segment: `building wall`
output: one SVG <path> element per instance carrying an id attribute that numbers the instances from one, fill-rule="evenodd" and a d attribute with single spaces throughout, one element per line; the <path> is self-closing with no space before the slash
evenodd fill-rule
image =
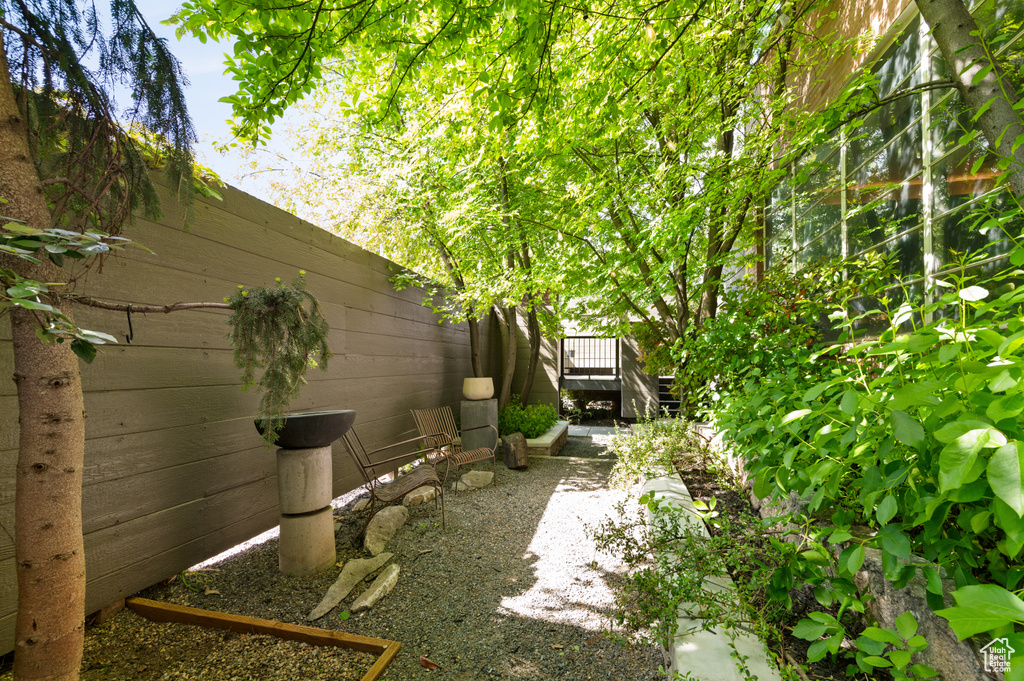
<path id="1" fill-rule="evenodd" d="M 976 127 L 953 86 L 922 89 L 918 86 L 950 78 L 949 70 L 914 4 L 873 1 L 861 15 L 870 16 L 872 31 L 897 14 L 899 21 L 885 29 L 871 62 L 863 62 L 875 75 L 877 97 L 884 103 L 791 166 L 793 181 L 777 187 L 767 219 L 769 262 L 801 266 L 836 257 L 859 258 L 871 250 L 891 254 L 908 295 L 919 302 L 935 292 L 935 280 L 959 266 L 955 254 L 985 249 L 985 262 L 978 266 L 991 275 L 1001 266 L 1008 246 L 997 229 L 985 233 L 971 228 L 967 213 L 993 191 L 998 171 L 983 138 L 964 134 Z M 970 4 L 979 23 L 1011 77 L 1020 81 L 1020 68 L 1024 61 L 1024 43 L 1018 29 L 1024 19 L 1023 3 L 1007 0 L 989 0 Z M 848 80 L 852 63 L 832 66 L 831 80 L 838 85 Z M 856 6 L 843 9 L 852 13 L 851 27 L 858 24 Z M 815 101 L 828 99 L 823 93 Z"/>
<path id="2" fill-rule="evenodd" d="M 83 505 L 89 612 L 173 575 L 278 524 L 275 454 L 260 443 L 252 422 L 258 396 L 242 392 L 228 341 L 227 311 L 214 310 L 131 316 L 134 339 L 127 344 L 127 315 L 78 306 L 77 319 L 83 327 L 110 332 L 123 342 L 102 348 L 92 365 L 81 364 L 87 413 Z M 368 449 L 416 434 L 409 409 L 459 403 L 463 376 L 471 375 L 468 334 L 464 325 L 439 324 L 436 316 L 420 304 L 423 290 L 395 291 L 389 280 L 396 265 L 230 187 L 224 191 L 224 201 L 199 200 L 191 227 L 183 232 L 174 202 L 164 195 L 165 219 L 158 223 L 140 219 L 127 233 L 155 253 L 134 249 L 108 261 L 77 288 L 82 294 L 122 302 L 220 301 L 238 286 L 272 285 L 276 276 L 289 282 L 302 268 L 330 323 L 332 358 L 325 373 L 314 369 L 292 410 L 356 409 L 356 429 Z M 3 380 L 0 391 L 0 652 L 12 650 L 16 589 L 13 559 L 14 469 L 18 444 L 18 415 L 13 381 Z M 339 495 L 360 484 L 341 442 L 334 445 L 334 494 Z M 14 372 L 9 324 L 0 323 L 0 377 Z"/>
<path id="3" fill-rule="evenodd" d="M 913 5 L 914 0 L 835 0 L 824 7 L 809 13 L 805 23 L 813 34 L 823 39 L 807 48 L 809 53 L 798 57 L 788 84 L 794 89 L 801 107 L 812 110 L 822 108 L 836 96 L 856 70 L 874 61 L 885 44 L 885 37 L 909 7 Z M 856 39 L 839 54 L 826 54 L 825 50 L 851 39 Z M 809 68 L 799 68 L 803 64 L 814 64 Z M 814 49 L 815 44 L 819 46 L 819 50 Z"/>
<path id="4" fill-rule="evenodd" d="M 622 390 L 621 413 L 624 418 L 638 418 L 659 413 L 659 398 L 658 377 L 645 373 L 639 355 L 639 348 L 635 339 L 623 337 L 620 341 L 620 347 Z"/>

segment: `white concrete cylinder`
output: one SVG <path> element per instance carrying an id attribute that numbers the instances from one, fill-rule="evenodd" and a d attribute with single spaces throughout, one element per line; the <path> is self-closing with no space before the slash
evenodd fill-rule
<path id="1" fill-rule="evenodd" d="M 332 499 L 332 448 L 329 446 L 309 449 L 278 449 L 277 454 L 278 487 L 280 512 L 286 514 L 309 513 L 329 506 Z"/>
<path id="2" fill-rule="evenodd" d="M 333 566 L 336 559 L 335 540 L 332 509 L 329 507 L 315 513 L 294 516 L 282 515 L 280 519 L 279 560 L 279 568 L 282 573 L 297 576 L 304 575 Z"/>

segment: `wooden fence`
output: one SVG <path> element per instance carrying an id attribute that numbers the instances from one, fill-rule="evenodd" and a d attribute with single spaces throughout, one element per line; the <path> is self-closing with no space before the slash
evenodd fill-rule
<path id="1" fill-rule="evenodd" d="M 92 365 L 82 365 L 87 415 L 83 507 L 87 570 L 87 611 L 95 610 L 179 572 L 277 524 L 275 454 L 259 442 L 251 419 L 258 397 L 242 392 L 227 337 L 226 312 L 213 310 L 132 316 L 133 340 L 127 343 L 128 315 L 80 307 L 75 311 L 81 326 L 114 334 L 122 343 L 103 348 Z M 182 231 L 176 206 L 165 196 L 165 218 L 159 223 L 139 219 L 127 234 L 155 253 L 135 249 L 106 263 L 77 286 L 80 293 L 121 302 L 164 304 L 182 301 L 219 301 L 241 286 L 271 285 L 276 277 L 288 281 L 305 269 L 310 290 L 318 297 L 331 324 L 330 346 L 334 354 L 326 372 L 313 371 L 293 410 L 344 408 L 357 410 L 356 427 L 368 448 L 414 433 L 409 408 L 458 403 L 463 377 L 471 375 L 468 333 L 464 326 L 444 324 L 422 304 L 422 289 L 395 291 L 389 279 L 397 266 L 237 190 L 225 189 L 223 201 L 200 200 L 189 231 Z M 18 425 L 9 324 L 1 322 L 0 331 L 0 441 L 0 652 L 12 650 L 16 591 L 13 540 L 14 467 L 17 453 Z M 335 444 L 334 492 L 341 495 L 359 484 L 342 443 Z"/>

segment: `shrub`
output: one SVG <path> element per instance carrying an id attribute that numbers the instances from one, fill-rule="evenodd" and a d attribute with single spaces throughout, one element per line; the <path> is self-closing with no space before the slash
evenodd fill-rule
<path id="1" fill-rule="evenodd" d="M 926 581 L 930 606 L 942 609 L 942 570 L 956 582 L 958 607 L 941 611 L 961 637 L 1024 621 L 1024 602 L 1010 615 L 977 622 L 976 612 L 1015 598 L 1011 593 L 1024 585 L 1024 374 L 1024 290 L 1013 287 L 1023 272 L 1015 268 L 985 280 L 976 279 L 982 256 L 961 258 L 959 269 L 945 271 L 939 283 L 947 291 L 939 302 L 914 303 L 912 291 L 894 285 L 886 268 L 857 280 L 858 287 L 836 297 L 830 317 L 842 333 L 838 345 L 796 347 L 749 371 L 736 373 L 710 390 L 709 406 L 730 445 L 745 459 L 759 497 L 797 497 L 806 501 L 806 509 L 792 521 L 803 526 L 811 558 L 826 557 L 836 576 L 814 593 L 822 603 L 840 600 L 844 607 L 864 611 L 853 577 L 864 562 L 866 546 L 880 549 L 885 576 L 898 589 L 919 573 Z M 903 645 L 881 657 L 886 641 L 897 642 L 895 635 L 870 631 L 878 638 L 859 640 L 855 667 L 868 674 L 877 666 L 906 667 L 912 650 L 923 644 L 907 619 L 899 633 Z M 797 628 L 814 642 L 809 653 L 811 661 L 838 651 L 846 633 L 838 622 L 803 620 Z M 758 338 L 751 336 L 751 345 L 720 344 L 725 355 L 714 356 L 713 344 L 705 344 L 704 366 L 728 366 L 746 352 L 756 361 Z M 1024 252 L 1017 250 L 1009 259 L 1016 265 L 1024 264 Z"/>
<path id="2" fill-rule="evenodd" d="M 559 420 L 556 406 L 548 404 L 531 404 L 524 406 L 520 405 L 519 396 L 513 395 L 505 409 L 499 413 L 499 431 L 501 435 L 507 435 L 518 432 L 523 434 L 527 439 L 541 436 Z"/>
<path id="3" fill-rule="evenodd" d="M 626 487 L 635 483 L 642 477 L 652 477 L 674 469 L 682 458 L 704 455 L 708 449 L 708 442 L 702 437 L 693 432 L 690 422 L 681 418 L 662 418 L 637 422 L 630 431 L 617 431 L 609 448 L 616 454 L 617 460 L 611 474 L 611 481 L 614 486 Z"/>

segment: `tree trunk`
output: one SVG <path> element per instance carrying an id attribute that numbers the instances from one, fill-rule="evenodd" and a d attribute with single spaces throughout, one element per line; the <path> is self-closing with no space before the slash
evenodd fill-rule
<path id="1" fill-rule="evenodd" d="M 499 308 L 499 316 L 503 355 L 502 380 L 499 395 L 498 407 L 499 411 L 505 408 L 510 401 L 512 381 L 516 365 L 517 345 L 517 319 L 515 305 L 504 308 Z"/>
<path id="2" fill-rule="evenodd" d="M 539 358 L 541 343 L 541 332 L 535 305 L 531 305 L 527 314 L 527 324 L 530 353 L 527 371 L 520 399 L 522 405 L 526 406 L 529 396 L 531 392 L 539 362 Z"/>
<path id="3" fill-rule="evenodd" d="M 471 363 L 474 377 L 479 378 L 484 377 L 481 349 L 481 341 L 479 325 L 479 321 L 471 313 L 467 320 L 470 340 Z"/>
<path id="4" fill-rule="evenodd" d="M 68 342 L 43 344 L 34 333 L 39 324 L 33 313 L 13 307 L 10 311 L 14 357 L 14 377 L 18 397 L 20 433 L 16 475 L 15 523 L 15 553 L 18 590 L 14 671 L 15 679 L 78 679 L 83 650 L 85 570 L 81 507 L 82 475 L 84 460 L 84 405 L 78 361 Z M 4 47 L 0 39 L 0 197 L 7 200 L 2 213 L 37 228 L 50 228 L 52 220 L 29 149 L 25 126 L 14 97 Z M 27 278 L 58 284 L 67 281 L 64 271 L 45 261 L 40 266 L 11 256 L 0 256 L 0 264 Z M 66 301 L 60 306 L 65 316 L 72 318 L 71 304 Z"/>
<path id="5" fill-rule="evenodd" d="M 1013 107 L 1018 101 L 1018 94 L 1000 66 L 990 58 L 990 46 L 984 43 L 977 24 L 961 0 L 915 0 L 922 16 L 930 28 L 943 56 L 953 73 L 953 78 L 966 106 L 976 113 L 988 105 L 978 118 L 978 124 L 991 148 L 1002 157 L 1013 159 L 1009 169 L 1009 186 L 1016 197 L 1024 197 L 1024 146 L 1018 141 L 1024 133 L 1024 125 Z M 987 74 L 976 82 L 982 71 L 990 68 Z"/>

